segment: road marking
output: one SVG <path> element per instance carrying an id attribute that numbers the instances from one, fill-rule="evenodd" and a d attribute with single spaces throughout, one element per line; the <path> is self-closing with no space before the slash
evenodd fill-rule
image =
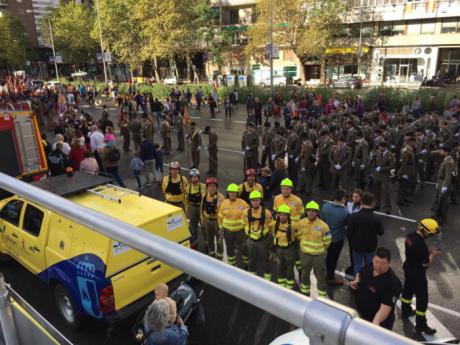
<path id="1" fill-rule="evenodd" d="M 225 119 L 215 118 L 209 118 L 207 119 L 195 116 L 190 116 L 190 118 L 194 119 L 207 120 L 212 121 L 223 122 L 224 120 Z M 248 123 L 245 121 L 241 121 L 237 120 L 231 121 L 230 119 L 230 122 L 244 124 Z"/>
<path id="2" fill-rule="evenodd" d="M 234 149 L 220 148 L 219 146 L 218 150 L 226 151 L 228 152 L 237 153 L 241 155 L 245 155 L 241 152 L 243 151 L 233 150 Z"/>
<path id="3" fill-rule="evenodd" d="M 387 214 L 382 212 L 374 211 L 374 213 L 379 215 L 383 216 L 400 220 L 412 223 L 417 223 L 417 220 L 412 219 L 403 217 L 391 214 Z M 332 203 L 333 203 L 332 201 L 328 200 L 323 200 L 323 202 Z"/>
<path id="4" fill-rule="evenodd" d="M 191 170 L 187 168 L 181 166 L 181 170 L 187 171 Z M 171 164 L 164 163 L 163 166 L 169 167 L 170 165 Z"/>

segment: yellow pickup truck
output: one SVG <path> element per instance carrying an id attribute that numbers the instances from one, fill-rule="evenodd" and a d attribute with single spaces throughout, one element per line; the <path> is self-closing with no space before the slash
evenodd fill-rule
<path id="1" fill-rule="evenodd" d="M 57 307 L 65 322 L 72 328 L 78 328 L 81 318 L 88 316 L 112 322 L 130 315 L 145 306 L 153 297 L 152 292 L 158 284 L 170 282 L 179 276 L 181 272 L 157 260 L 96 232 L 42 206 L 15 195 L 0 201 L 0 253 L 12 257 L 53 288 Z M 72 176 L 64 175 L 33 182 L 36 186 L 62 196 L 85 207 L 120 220 L 188 247 L 190 234 L 186 217 L 181 209 L 145 196 L 133 191 L 110 184 L 111 179 L 104 177 L 75 172 Z"/>

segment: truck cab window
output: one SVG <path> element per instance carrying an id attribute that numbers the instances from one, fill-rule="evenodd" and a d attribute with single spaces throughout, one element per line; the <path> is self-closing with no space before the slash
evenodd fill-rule
<path id="1" fill-rule="evenodd" d="M 42 211 L 35 207 L 30 205 L 27 205 L 24 217 L 23 226 L 23 230 L 37 237 L 39 236 L 44 214 Z"/>
<path id="2" fill-rule="evenodd" d="M 12 200 L 6 204 L 0 212 L 0 218 L 16 226 L 20 225 L 19 224 L 20 217 L 23 204 L 23 201 L 19 200 Z"/>

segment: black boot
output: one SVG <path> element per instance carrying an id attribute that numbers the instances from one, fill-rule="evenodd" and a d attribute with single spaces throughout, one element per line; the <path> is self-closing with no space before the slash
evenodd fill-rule
<path id="1" fill-rule="evenodd" d="M 420 333 L 422 332 L 428 335 L 432 335 L 436 333 L 438 331 L 437 330 L 428 326 L 427 321 L 425 316 L 421 316 L 417 315 L 416 318 L 416 324 L 415 328 L 416 332 Z"/>

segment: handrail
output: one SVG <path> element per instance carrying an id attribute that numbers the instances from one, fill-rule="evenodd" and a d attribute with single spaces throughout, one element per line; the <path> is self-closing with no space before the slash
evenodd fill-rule
<path id="1" fill-rule="evenodd" d="M 232 266 L 143 230 L 75 203 L 4 174 L 0 172 L 0 187 L 52 210 L 112 239 L 119 241 L 137 250 L 164 262 L 259 308 L 264 310 L 304 330 L 312 345 L 322 344 L 333 345 L 354 345 L 369 344 L 372 338 L 372 345 L 400 345 L 419 344 L 414 341 L 360 319 L 353 310 L 326 299 L 311 299 L 289 290 Z"/>

